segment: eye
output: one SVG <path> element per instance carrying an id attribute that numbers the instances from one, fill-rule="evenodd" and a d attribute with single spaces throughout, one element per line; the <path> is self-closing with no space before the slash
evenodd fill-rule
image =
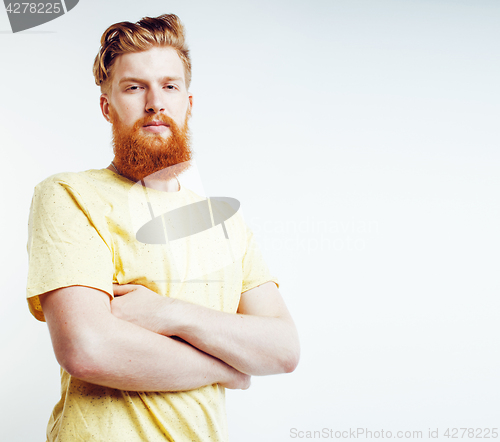
<path id="1" fill-rule="evenodd" d="M 171 84 L 169 84 L 165 86 L 167 88 L 165 89 L 171 90 L 175 90 L 176 88 L 176 86 Z"/>
<path id="2" fill-rule="evenodd" d="M 128 87 L 127 86 L 126 91 L 130 91 L 133 92 L 137 91 L 142 88 L 141 87 L 136 85 L 133 85 Z"/>

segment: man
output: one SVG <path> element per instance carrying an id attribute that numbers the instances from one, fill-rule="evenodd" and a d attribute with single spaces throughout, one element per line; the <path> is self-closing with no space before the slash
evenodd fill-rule
<path id="1" fill-rule="evenodd" d="M 277 288 L 242 217 L 224 203 L 213 204 L 181 185 L 176 177 L 190 165 L 188 123 L 193 101 L 189 89 L 191 65 L 182 25 L 176 15 L 164 15 L 157 18 L 145 18 L 137 23 L 117 23 L 104 32 L 94 66 L 94 76 L 102 92 L 100 103 L 103 116 L 112 123 L 115 158 L 107 169 L 54 175 L 36 186 L 30 216 L 28 298 L 30 309 L 37 319 L 47 321 L 55 353 L 61 368 L 62 395 L 51 416 L 47 432 L 47 441 L 227 441 L 224 388 L 247 389 L 251 376 L 292 372 L 298 363 L 299 347 L 296 329 Z M 208 229 L 192 228 L 207 216 L 223 222 Z"/>

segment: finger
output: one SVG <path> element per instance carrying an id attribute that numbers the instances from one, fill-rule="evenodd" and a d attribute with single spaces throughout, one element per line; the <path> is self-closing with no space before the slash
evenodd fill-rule
<path id="1" fill-rule="evenodd" d="M 121 296 L 131 292 L 132 291 L 136 289 L 135 285 L 129 284 L 120 285 L 118 284 L 113 284 L 113 292 L 114 296 Z"/>

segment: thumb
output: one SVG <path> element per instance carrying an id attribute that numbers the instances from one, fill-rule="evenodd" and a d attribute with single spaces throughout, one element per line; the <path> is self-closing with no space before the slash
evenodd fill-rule
<path id="1" fill-rule="evenodd" d="M 136 286 L 132 284 L 127 284 L 121 285 L 117 284 L 113 284 L 113 292 L 114 296 L 120 296 L 125 295 L 136 289 Z"/>

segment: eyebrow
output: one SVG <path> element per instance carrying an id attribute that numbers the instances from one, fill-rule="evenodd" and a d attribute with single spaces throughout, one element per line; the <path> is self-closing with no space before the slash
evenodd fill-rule
<path id="1" fill-rule="evenodd" d="M 124 77 L 119 81 L 119 85 L 120 84 L 127 82 L 147 83 L 149 81 L 135 77 Z M 175 81 L 180 81 L 184 79 L 182 77 L 174 76 L 165 76 L 160 79 L 160 82 Z"/>

